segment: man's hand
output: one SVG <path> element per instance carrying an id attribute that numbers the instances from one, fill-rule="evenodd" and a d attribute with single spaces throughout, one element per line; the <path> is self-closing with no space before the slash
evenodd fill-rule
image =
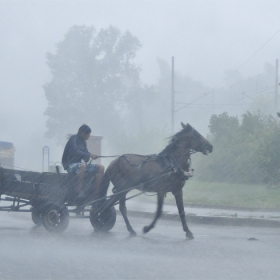
<path id="1" fill-rule="evenodd" d="M 91 158 L 94 160 L 98 158 L 99 157 L 95 154 L 91 154 Z"/>

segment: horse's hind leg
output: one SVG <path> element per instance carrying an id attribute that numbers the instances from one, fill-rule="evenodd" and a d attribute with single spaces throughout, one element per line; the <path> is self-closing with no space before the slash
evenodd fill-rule
<path id="1" fill-rule="evenodd" d="M 183 199 L 183 194 L 182 189 L 178 189 L 180 190 L 176 190 L 176 192 L 172 192 L 175 197 L 178 210 L 181 221 L 183 228 L 183 229 L 186 233 L 186 237 L 189 239 L 193 239 L 194 238 L 192 233 L 189 229 L 187 225 L 186 220 L 184 208 Z"/>
<path id="2" fill-rule="evenodd" d="M 126 224 L 126 226 L 128 230 L 129 231 L 131 236 L 135 236 L 137 235 L 135 231 L 133 229 L 128 219 L 127 214 L 126 202 L 126 198 L 125 196 L 123 197 L 119 200 L 119 209 L 123 217 Z"/>
<path id="3" fill-rule="evenodd" d="M 158 200 L 157 205 L 157 211 L 155 217 L 153 221 L 149 226 L 145 226 L 143 229 L 143 233 L 147 233 L 148 232 L 155 226 L 157 219 L 161 216 L 162 212 L 162 209 L 164 198 L 165 193 L 157 193 Z"/>

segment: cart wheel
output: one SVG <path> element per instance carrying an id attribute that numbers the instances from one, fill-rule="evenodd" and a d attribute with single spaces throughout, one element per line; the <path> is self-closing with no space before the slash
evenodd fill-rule
<path id="1" fill-rule="evenodd" d="M 32 220 L 33 221 L 35 225 L 40 226 L 42 225 L 42 215 L 41 211 L 37 210 L 39 209 L 33 208 L 31 212 L 31 216 Z"/>
<path id="2" fill-rule="evenodd" d="M 67 208 L 63 205 L 62 207 L 58 205 L 54 204 L 51 204 L 47 205 L 44 212 L 43 211 L 42 220 L 43 225 L 47 231 L 52 232 L 63 232 L 68 227 L 69 221 L 69 213 Z"/>
<path id="3" fill-rule="evenodd" d="M 91 211 L 90 212 L 90 221 L 93 227 L 96 231 L 101 231 L 103 232 L 108 231 L 114 227 L 116 220 L 116 211 L 114 206 L 102 212 L 101 215 L 98 211 L 97 213 L 94 211 L 95 207 L 93 206 Z"/>

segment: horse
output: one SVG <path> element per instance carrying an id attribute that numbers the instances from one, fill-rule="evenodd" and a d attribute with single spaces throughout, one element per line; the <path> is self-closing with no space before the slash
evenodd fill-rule
<path id="1" fill-rule="evenodd" d="M 122 215 L 128 231 L 132 237 L 136 235 L 127 217 L 126 198 L 126 194 L 132 189 L 137 189 L 146 192 L 157 192 L 157 210 L 154 219 L 151 224 L 143 228 L 143 233 L 147 233 L 155 226 L 156 222 L 162 213 L 164 198 L 167 192 L 171 192 L 175 198 L 183 229 L 186 234 L 186 238 L 190 239 L 194 238 L 192 233 L 189 229 L 186 222 L 183 199 L 183 188 L 187 179 L 192 176 L 192 169 L 190 169 L 190 155 L 195 152 L 200 152 L 206 155 L 212 152 L 213 146 L 198 132 L 189 124 L 185 124 L 181 123 L 182 129 L 172 137 L 169 143 L 159 154 L 151 155 L 147 155 L 125 154 L 117 158 L 111 162 L 106 170 L 102 180 L 100 188 L 101 192 L 101 196 L 106 197 L 107 192 L 110 182 L 112 182 L 114 195 L 109 198 L 99 209 L 101 211 L 119 202 L 119 209 Z"/>

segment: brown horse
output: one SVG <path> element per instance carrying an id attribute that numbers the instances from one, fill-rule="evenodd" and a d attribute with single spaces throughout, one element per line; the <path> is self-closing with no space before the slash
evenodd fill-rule
<path id="1" fill-rule="evenodd" d="M 185 125 L 181 123 L 183 129 L 172 137 L 168 146 L 163 151 L 156 155 L 151 155 L 145 156 L 130 154 L 123 155 L 112 161 L 105 172 L 101 186 L 104 197 L 107 192 L 110 180 L 114 186 L 112 191 L 116 194 L 109 198 L 100 210 L 110 207 L 119 201 L 119 208 L 126 224 L 127 228 L 131 235 L 136 235 L 127 217 L 126 200 L 126 194 L 133 188 L 148 192 L 156 192 L 158 200 L 157 207 L 157 211 L 154 220 L 150 225 L 143 228 L 143 232 L 147 233 L 154 227 L 157 220 L 161 215 L 164 198 L 167 192 L 171 192 L 175 197 L 178 210 L 182 223 L 183 229 L 186 233 L 186 238 L 193 239 L 193 235 L 187 226 L 184 209 L 182 189 L 187 179 L 192 176 L 190 168 L 190 155 L 194 152 L 201 152 L 205 155 L 212 152 L 213 146 L 193 128 L 189 124 Z"/>

